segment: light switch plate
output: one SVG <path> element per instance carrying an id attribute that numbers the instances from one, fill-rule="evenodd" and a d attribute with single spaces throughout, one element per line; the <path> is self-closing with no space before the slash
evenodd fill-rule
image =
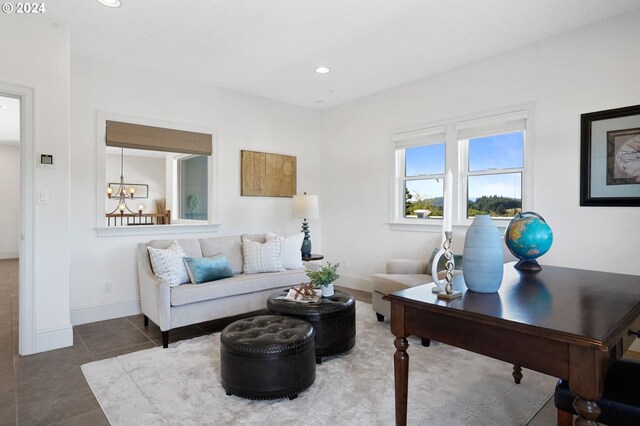
<path id="1" fill-rule="evenodd" d="M 38 193 L 38 198 L 37 203 L 40 204 L 48 204 L 49 202 L 49 192 L 44 190 L 40 190 Z"/>

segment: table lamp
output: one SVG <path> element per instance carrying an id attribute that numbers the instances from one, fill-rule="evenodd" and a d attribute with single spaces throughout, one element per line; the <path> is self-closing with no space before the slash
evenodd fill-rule
<path id="1" fill-rule="evenodd" d="M 309 234 L 309 228 L 307 219 L 315 219 L 319 218 L 318 197 L 315 195 L 307 195 L 305 191 L 304 195 L 293 195 L 293 218 L 303 218 L 302 230 L 304 233 L 304 237 L 301 249 L 302 258 L 308 258 L 311 254 L 311 242 Z"/>

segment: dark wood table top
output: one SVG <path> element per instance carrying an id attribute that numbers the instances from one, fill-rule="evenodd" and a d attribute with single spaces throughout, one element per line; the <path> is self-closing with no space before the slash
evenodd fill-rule
<path id="1" fill-rule="evenodd" d="M 549 266 L 536 273 L 518 271 L 513 267 L 515 262 L 505 264 L 503 282 L 498 292 L 485 294 L 466 290 L 463 276 L 455 277 L 453 284 L 454 288 L 463 292 L 463 297 L 450 301 L 438 299 L 436 294 L 431 293 L 431 285 L 418 286 L 387 295 L 388 300 L 399 301 L 403 304 L 455 316 L 459 313 L 467 318 L 472 317 L 479 322 L 498 323 L 504 328 L 510 325 L 519 330 L 529 327 L 532 335 L 542 335 L 546 338 L 586 346 L 600 346 L 602 350 L 612 347 L 627 330 L 622 330 L 640 316 L 640 276 L 627 275 Z"/>

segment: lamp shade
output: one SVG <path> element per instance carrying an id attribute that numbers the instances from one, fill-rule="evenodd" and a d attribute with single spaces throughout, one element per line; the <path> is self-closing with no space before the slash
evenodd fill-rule
<path id="1" fill-rule="evenodd" d="M 293 218 L 311 219 L 315 219 L 319 218 L 318 197 L 315 195 L 303 195 L 293 195 Z"/>

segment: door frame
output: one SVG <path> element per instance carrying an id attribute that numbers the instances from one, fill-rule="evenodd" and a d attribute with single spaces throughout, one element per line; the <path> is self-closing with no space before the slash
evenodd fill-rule
<path id="1" fill-rule="evenodd" d="M 34 193 L 35 173 L 35 157 L 34 150 L 35 142 L 34 99 L 34 89 L 15 85 L 0 83 L 0 94 L 20 99 L 20 201 L 21 239 L 19 249 L 19 355 L 33 354 L 35 350 L 35 328 L 36 324 L 34 307 L 35 295 L 34 279 L 35 255 L 34 223 L 35 199 Z"/>

